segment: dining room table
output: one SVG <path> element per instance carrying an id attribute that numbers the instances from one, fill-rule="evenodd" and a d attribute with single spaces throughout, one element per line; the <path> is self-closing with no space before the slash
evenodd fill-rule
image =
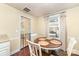
<path id="1" fill-rule="evenodd" d="M 56 50 L 61 48 L 62 44 L 61 40 L 56 39 L 52 38 L 43 37 L 39 37 L 35 39 L 34 42 L 40 45 L 41 49 L 48 50 L 49 51 Z"/>

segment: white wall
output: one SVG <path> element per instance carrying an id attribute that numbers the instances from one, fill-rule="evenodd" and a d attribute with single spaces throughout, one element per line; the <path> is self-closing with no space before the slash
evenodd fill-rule
<path id="1" fill-rule="evenodd" d="M 0 33 L 4 33 L 8 35 L 10 39 L 11 43 L 11 53 L 12 53 L 20 49 L 20 41 L 19 37 L 20 23 L 20 16 L 24 16 L 33 20 L 35 20 L 35 17 L 32 16 L 28 14 L 22 12 L 12 7 L 5 4 L 0 4 Z M 32 21 L 32 26 L 34 26 L 33 22 Z M 36 27 L 32 27 L 32 29 L 34 28 Z M 35 31 L 35 30 L 36 29 L 32 30 Z"/>
<path id="2" fill-rule="evenodd" d="M 47 34 L 46 35 L 47 31 L 47 19 L 46 18 L 42 16 L 43 17 L 38 17 L 37 22 L 37 27 L 38 25 L 37 29 L 37 33 L 41 35 L 42 36 L 46 36 Z"/>
<path id="3" fill-rule="evenodd" d="M 69 41 L 69 37 L 75 37 L 77 41 L 77 44 L 76 44 L 74 49 L 79 50 L 79 7 L 74 7 L 76 8 L 68 9 L 66 12 L 66 19 L 67 23 L 66 21 L 67 25 L 67 33 L 68 39 Z"/>

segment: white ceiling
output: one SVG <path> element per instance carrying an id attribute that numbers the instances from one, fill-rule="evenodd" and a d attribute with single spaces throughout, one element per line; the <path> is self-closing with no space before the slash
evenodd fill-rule
<path id="1" fill-rule="evenodd" d="M 78 4 L 76 3 L 8 3 L 8 5 L 9 5 L 16 8 L 20 10 L 22 10 L 26 7 L 30 9 L 32 11 L 28 12 L 28 13 L 34 16 L 41 16 L 49 14 L 53 14 L 53 13 L 64 10 L 70 8 L 74 7 L 79 6 L 79 2 Z"/>

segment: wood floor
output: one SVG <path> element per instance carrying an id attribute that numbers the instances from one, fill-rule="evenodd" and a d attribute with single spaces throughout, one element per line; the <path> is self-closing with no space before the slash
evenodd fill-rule
<path id="1" fill-rule="evenodd" d="M 10 56 L 30 56 L 29 48 L 27 47 L 22 48 L 19 52 L 18 52 Z"/>
<path id="2" fill-rule="evenodd" d="M 28 47 L 24 47 L 26 48 L 23 48 L 18 52 L 10 56 L 30 56 L 29 48 Z M 52 54 L 50 55 L 59 56 L 67 56 L 67 53 L 62 50 L 59 50 L 59 52 L 52 51 Z M 79 55 L 73 54 L 71 55 L 74 56 L 79 56 Z M 44 53 L 42 54 L 45 56 L 48 56 L 44 54 L 46 53 Z"/>

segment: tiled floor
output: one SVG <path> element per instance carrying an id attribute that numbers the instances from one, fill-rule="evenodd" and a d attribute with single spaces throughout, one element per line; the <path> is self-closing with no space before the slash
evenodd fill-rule
<path id="1" fill-rule="evenodd" d="M 18 52 L 12 55 L 13 56 L 30 56 L 29 48 L 27 47 L 26 47 L 22 49 Z M 59 50 L 59 52 L 57 53 L 53 51 L 52 55 L 53 54 L 55 56 L 67 56 L 66 52 L 63 52 L 63 50 Z M 74 56 L 79 56 L 79 55 L 73 54 L 71 55 Z M 43 55 L 43 56 L 47 56 L 44 52 Z"/>

